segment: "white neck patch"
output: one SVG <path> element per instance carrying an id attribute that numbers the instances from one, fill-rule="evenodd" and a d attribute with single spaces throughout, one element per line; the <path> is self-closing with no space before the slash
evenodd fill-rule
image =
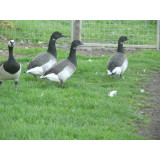
<path id="1" fill-rule="evenodd" d="M 8 43 L 8 44 L 11 48 L 11 43 L 14 43 L 14 40 L 10 40 Z"/>
<path id="2" fill-rule="evenodd" d="M 73 49 L 76 49 L 76 47 L 73 47 Z"/>
<path id="3" fill-rule="evenodd" d="M 123 42 L 119 42 L 122 44 L 123 44 Z"/>
<path id="4" fill-rule="evenodd" d="M 55 41 L 54 37 L 53 40 L 54 41 Z"/>

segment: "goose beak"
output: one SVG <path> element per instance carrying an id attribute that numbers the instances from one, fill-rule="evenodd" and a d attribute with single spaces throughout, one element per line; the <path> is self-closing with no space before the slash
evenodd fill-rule
<path id="1" fill-rule="evenodd" d="M 15 43 L 14 45 L 14 42 L 11 42 L 11 47 L 14 47 Z"/>
<path id="2" fill-rule="evenodd" d="M 70 37 L 68 36 L 62 35 L 61 37 Z"/>
<path id="3" fill-rule="evenodd" d="M 81 41 L 81 44 L 79 45 L 84 45 Z"/>

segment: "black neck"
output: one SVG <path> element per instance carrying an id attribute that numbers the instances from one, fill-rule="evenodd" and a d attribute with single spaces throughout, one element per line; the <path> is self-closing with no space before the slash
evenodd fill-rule
<path id="1" fill-rule="evenodd" d="M 13 47 L 8 47 L 9 49 L 9 60 L 8 58 L 9 62 L 11 60 L 15 60 L 13 54 Z"/>
<path id="2" fill-rule="evenodd" d="M 17 62 L 16 61 L 14 58 L 13 53 L 13 47 L 8 47 L 9 49 L 9 56 L 8 61 L 4 62 L 4 70 L 9 73 L 12 74 L 14 74 L 19 71 L 20 67 L 20 64 Z"/>
<path id="3" fill-rule="evenodd" d="M 55 58 L 57 58 L 56 48 L 55 43 L 56 43 L 56 39 L 51 37 L 49 43 L 48 50 L 46 50 L 55 56 Z"/>
<path id="4" fill-rule="evenodd" d="M 124 53 L 123 48 L 123 43 L 122 42 L 118 42 L 118 47 L 117 52 L 119 52 Z"/>
<path id="5" fill-rule="evenodd" d="M 76 55 L 76 47 L 71 46 L 70 53 L 68 59 L 76 66 L 77 66 Z"/>

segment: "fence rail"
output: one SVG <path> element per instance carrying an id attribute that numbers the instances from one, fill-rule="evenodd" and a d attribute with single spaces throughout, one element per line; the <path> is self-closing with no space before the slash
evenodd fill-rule
<path id="1" fill-rule="evenodd" d="M 96 47 L 117 47 L 117 42 L 119 37 L 123 35 L 127 36 L 129 39 L 129 41 L 125 43 L 125 47 L 140 48 L 155 48 L 160 49 L 160 20 L 81 20 L 83 21 L 77 20 L 72 21 L 66 20 L 57 20 L 49 21 L 45 20 L 39 21 L 25 21 L 13 20 L 11 21 L 0 21 L 0 35 L 1 35 L 9 39 L 14 39 L 19 42 L 24 42 L 22 43 L 28 42 L 36 44 L 39 43 L 47 44 L 50 36 L 53 32 L 57 30 L 61 32 L 65 35 L 71 36 L 65 39 L 62 38 L 58 40 L 58 45 L 69 46 L 72 39 L 77 39 L 82 40 L 85 46 Z"/>
<path id="2" fill-rule="evenodd" d="M 160 48 L 160 20 L 158 20 L 157 23 L 157 44 L 156 47 L 158 51 Z"/>

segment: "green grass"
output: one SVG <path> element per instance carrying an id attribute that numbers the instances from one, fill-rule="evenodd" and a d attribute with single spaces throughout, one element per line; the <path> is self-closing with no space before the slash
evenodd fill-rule
<path id="1" fill-rule="evenodd" d="M 113 21 L 109 20 L 85 20 L 83 21 L 82 22 L 82 41 L 86 43 L 90 43 L 95 42 L 93 43 L 113 44 L 117 44 L 117 42 L 120 36 L 124 35 L 128 37 L 130 40 L 125 44 L 138 45 L 156 45 L 156 39 L 157 25 L 155 19 L 154 21 L 126 20 L 117 20 Z M 57 30 L 70 37 L 64 39 L 64 38 L 59 39 L 59 44 L 70 44 L 71 34 L 71 21 L 67 20 L 53 20 L 55 21 L 43 20 L 40 21 L 36 20 L 19 20 L 13 21 L 12 19 L 13 26 L 12 26 L 8 23 L 6 27 L 0 25 L 0 35 L 2 35 L 8 38 L 9 39 L 13 39 L 18 42 L 27 42 L 38 43 L 39 41 L 43 42 L 47 44 L 49 39 L 49 38 L 53 32 Z"/>
<path id="2" fill-rule="evenodd" d="M 67 21 L 57 20 L 53 21 L 49 20 L 40 20 L 42 21 L 36 20 L 12 20 L 13 26 L 11 27 L 12 26 L 8 23 L 9 24 L 5 27 L 1 25 L 0 26 L 0 35 L 2 35 L 9 39 L 13 39 L 18 42 L 26 42 L 37 43 L 40 41 L 44 43 L 48 44 L 48 42 L 52 33 L 55 31 L 59 31 L 63 33 L 64 35 L 69 36 L 71 35 L 71 30 L 70 32 L 71 25 L 71 21 Z M 58 40 L 60 44 L 65 43 L 70 43 L 70 38 L 68 37 L 67 39 L 66 37 L 64 42 L 64 37 Z"/>
<path id="3" fill-rule="evenodd" d="M 136 45 L 156 45 L 156 38 L 157 26 L 156 21 L 152 21 L 128 20 L 99 20 L 91 21 L 84 20 L 86 21 L 82 21 L 82 40 L 84 37 L 85 42 L 90 43 L 95 42 L 106 44 L 117 44 L 117 42 L 120 36 L 124 35 L 128 37 L 129 39 L 129 41 L 125 43 L 127 44 Z"/>
<path id="4" fill-rule="evenodd" d="M 29 61 L 39 53 L 47 50 L 43 48 L 26 49 L 22 48 L 15 49 L 15 54 L 21 54 L 25 56 L 17 59 L 22 65 L 22 71 L 19 83 L 18 94 L 15 93 L 14 81 L 5 81 L 0 88 L 0 139 L 51 139 L 58 140 L 65 139 L 69 140 L 76 139 L 114 139 L 118 140 L 131 139 L 146 139 L 135 134 L 137 131 L 135 121 L 148 122 L 148 119 L 137 113 L 144 104 L 141 100 L 146 99 L 148 94 L 147 92 L 141 93 L 140 89 L 144 87 L 153 71 L 154 70 L 158 70 L 160 56 L 159 52 L 153 51 L 147 51 L 131 55 L 127 55 L 129 62 L 128 68 L 124 74 L 124 79 L 113 79 L 106 75 L 106 65 L 110 55 L 95 57 L 84 56 L 77 53 L 78 66 L 74 75 L 66 81 L 65 89 L 61 89 L 57 83 L 52 82 L 39 79 L 36 83 L 33 76 L 23 73 L 27 66 Z M 68 56 L 68 51 L 58 49 L 58 61 Z M 112 98 L 108 96 L 108 93 L 113 90 L 117 90 L 117 96 Z M 145 75 L 143 72 L 144 68 L 146 70 Z M 90 58 L 92 62 L 87 61 Z M 143 104 L 140 107 L 139 103 Z M 4 60 L 5 59 L 1 59 L 0 62 Z"/>

